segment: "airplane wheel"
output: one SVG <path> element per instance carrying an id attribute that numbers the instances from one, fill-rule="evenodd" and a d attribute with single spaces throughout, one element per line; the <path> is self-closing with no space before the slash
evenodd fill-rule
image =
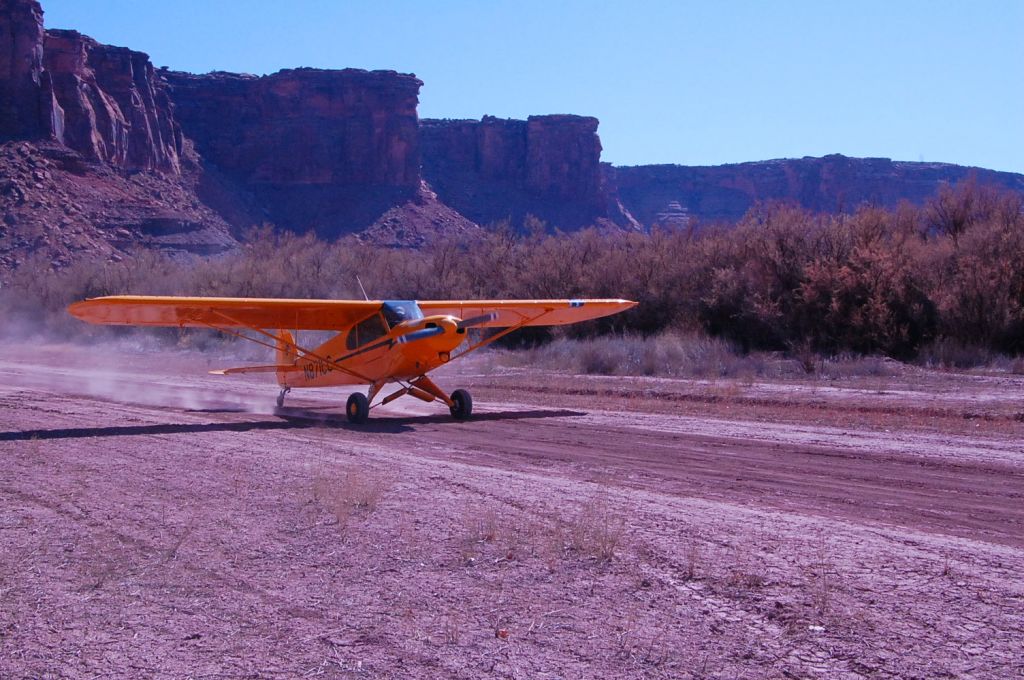
<path id="1" fill-rule="evenodd" d="M 467 419 L 471 416 L 473 405 L 472 399 L 470 394 L 467 390 L 459 389 L 452 393 L 451 398 L 454 403 L 450 408 L 450 412 L 454 418 L 461 420 Z"/>
<path id="2" fill-rule="evenodd" d="M 367 421 L 369 414 L 369 402 L 366 396 L 361 393 L 353 393 L 348 399 L 346 409 L 347 416 L 350 423 L 357 424 L 361 424 Z"/>

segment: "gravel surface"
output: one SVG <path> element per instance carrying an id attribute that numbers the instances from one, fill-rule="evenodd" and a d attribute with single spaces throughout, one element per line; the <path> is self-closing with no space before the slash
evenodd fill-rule
<path id="1" fill-rule="evenodd" d="M 43 346 L 9 348 L 0 372 L 0 678 L 178 677 L 851 678 L 1024 678 L 1024 426 L 1021 376 L 963 376 L 913 371 L 880 385 L 868 379 L 813 384 L 582 377 L 494 366 L 486 357 L 445 368 L 438 384 L 473 390 L 477 417 L 454 423 L 441 406 L 401 398 L 358 428 L 344 422 L 344 393 L 333 390 L 296 392 L 276 411 L 274 385 L 205 374 L 218 364 L 206 355 Z"/>

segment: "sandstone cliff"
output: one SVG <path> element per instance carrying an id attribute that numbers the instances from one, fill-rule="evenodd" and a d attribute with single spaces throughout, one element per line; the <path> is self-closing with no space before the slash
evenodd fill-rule
<path id="1" fill-rule="evenodd" d="M 939 163 L 901 162 L 878 158 L 850 158 L 838 154 L 818 158 L 786 159 L 716 166 L 656 165 L 612 168 L 605 179 L 614 183 L 624 204 L 639 221 L 648 226 L 660 223 L 684 224 L 694 218 L 704 221 L 735 221 L 758 202 L 778 201 L 794 203 L 813 211 L 828 212 L 853 211 L 863 203 L 894 208 L 901 200 L 921 204 L 934 195 L 944 183 L 955 184 L 973 175 L 979 183 L 1024 192 L 1024 175 Z"/>
<path id="2" fill-rule="evenodd" d="M 0 265 L 12 266 L 34 255 L 60 266 L 77 257 L 116 257 L 118 252 L 140 246 L 163 248 L 175 252 L 209 254 L 235 247 L 227 222 L 197 199 L 195 159 L 176 122 L 165 84 L 156 75 L 147 55 L 127 49 L 103 45 L 74 31 L 44 31 L 42 10 L 36 0 L 0 0 L 0 151 Z"/>
<path id="3" fill-rule="evenodd" d="M 613 191 L 605 185 L 600 162 L 601 145 L 597 132 L 597 118 L 569 115 L 531 116 L 525 121 L 485 117 L 481 120 L 422 120 L 420 126 L 424 177 L 437 192 L 441 200 L 479 223 L 492 223 L 507 218 L 518 226 L 529 213 L 544 220 L 552 226 L 568 229 L 608 222 L 631 227 L 635 224 L 612 198 Z"/>
<path id="4" fill-rule="evenodd" d="M 215 182 L 204 184 L 206 198 L 217 205 L 233 201 L 238 191 L 247 195 L 251 214 L 285 228 L 301 231 L 313 230 L 328 238 L 365 228 L 392 207 L 412 198 L 420 188 L 419 145 L 416 110 L 421 82 L 413 76 L 384 71 L 294 69 L 262 77 L 225 73 L 199 75 L 165 72 L 185 135 L 193 140 Z"/>
<path id="5" fill-rule="evenodd" d="M 55 138 L 88 159 L 99 161 L 127 171 L 156 170 L 179 175 L 183 142 L 164 83 L 156 77 L 153 66 L 146 54 L 125 48 L 103 45 L 75 31 L 51 30 L 46 33 L 42 60 L 53 84 L 54 95 L 63 115 L 63 129 Z"/>
<path id="6" fill-rule="evenodd" d="M 59 133 L 60 120 L 48 75 L 43 70 L 43 48 L 44 34 L 42 10 L 37 1 L 0 0 L 0 139 L 23 138 L 47 138 Z"/>

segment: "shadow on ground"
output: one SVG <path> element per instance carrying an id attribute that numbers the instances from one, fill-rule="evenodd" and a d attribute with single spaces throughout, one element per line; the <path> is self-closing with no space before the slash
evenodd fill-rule
<path id="1" fill-rule="evenodd" d="M 397 434 L 415 431 L 417 425 L 432 424 L 446 424 L 455 427 L 470 426 L 474 423 L 486 421 L 508 421 L 544 418 L 579 417 L 583 412 L 567 410 L 534 410 L 480 413 L 465 421 L 457 421 L 446 415 L 389 417 L 373 419 L 362 425 L 353 425 L 343 416 L 320 413 L 311 410 L 295 408 L 282 408 L 275 413 L 277 419 L 239 422 L 181 423 L 122 426 L 59 428 L 0 432 L 0 441 L 15 441 L 158 435 L 216 432 L 239 432 L 317 428 L 336 428 L 354 431 L 381 434 Z"/>

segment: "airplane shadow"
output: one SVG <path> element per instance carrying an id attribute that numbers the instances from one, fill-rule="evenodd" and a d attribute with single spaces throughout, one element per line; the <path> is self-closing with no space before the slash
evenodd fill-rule
<path id="1" fill-rule="evenodd" d="M 322 428 L 326 427 L 378 434 L 397 434 L 415 431 L 415 426 L 425 424 L 446 424 L 454 426 L 469 426 L 476 422 L 583 416 L 583 412 L 567 410 L 536 410 L 480 413 L 465 421 L 455 421 L 449 416 L 413 416 L 372 418 L 364 425 L 353 425 L 343 416 L 332 415 L 299 408 L 281 408 L 275 414 L 277 420 L 265 420 L 241 422 L 177 423 L 144 425 L 42 429 L 0 432 L 0 442 L 9 441 L 49 440 L 103 437 L 218 432 L 243 432 Z"/>

